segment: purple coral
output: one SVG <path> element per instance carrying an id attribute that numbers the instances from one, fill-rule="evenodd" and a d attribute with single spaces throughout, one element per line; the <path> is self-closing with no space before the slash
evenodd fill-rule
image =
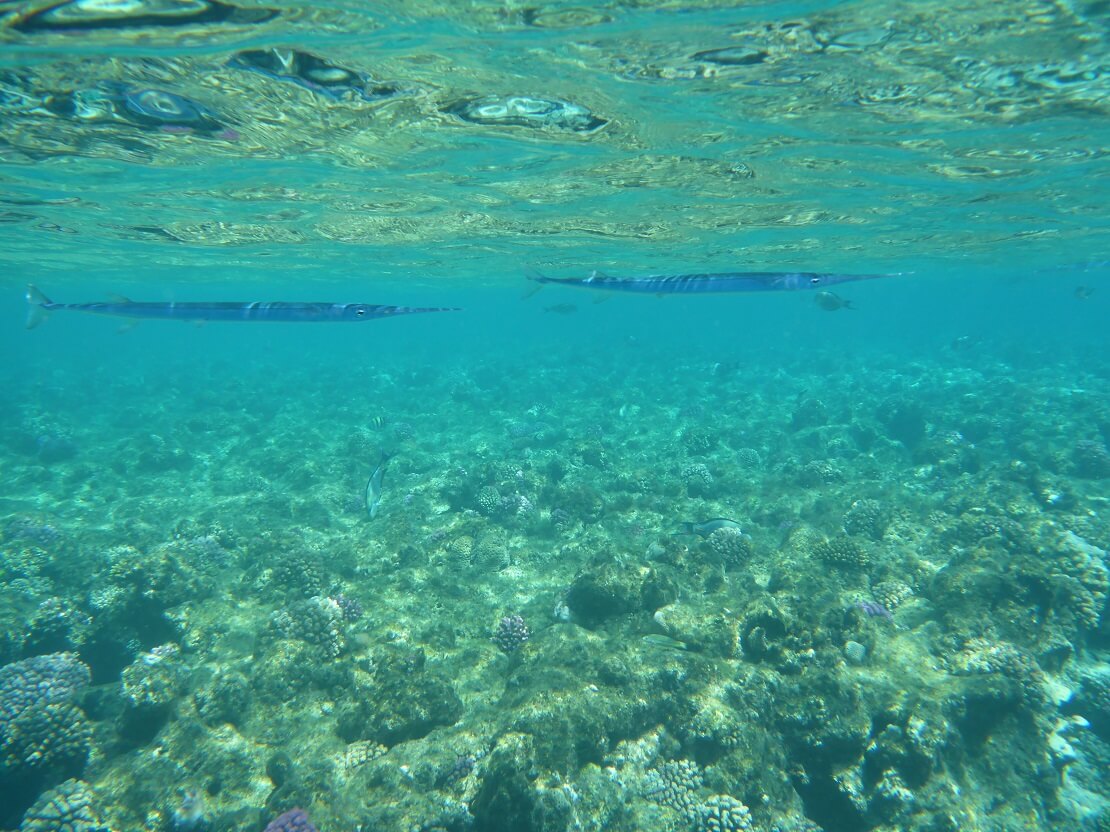
<path id="1" fill-rule="evenodd" d="M 855 607 L 860 610 L 868 617 L 879 617 L 888 620 L 893 620 L 893 613 L 882 604 L 874 601 L 864 600 L 858 602 Z"/>
<path id="2" fill-rule="evenodd" d="M 264 832 L 319 832 L 312 823 L 303 809 L 294 808 L 277 817 L 266 826 Z"/>
<path id="3" fill-rule="evenodd" d="M 22 660 L 0 667 L 0 721 L 12 719 L 28 707 L 38 704 L 59 704 L 73 701 L 89 683 L 91 676 L 89 668 L 72 653 L 55 653 Z"/>
<path id="4" fill-rule="evenodd" d="M 61 533 L 53 526 L 48 523 L 39 522 L 27 517 L 18 517 L 11 520 L 6 526 L 4 536 L 8 540 L 21 540 L 47 550 L 61 541 Z"/>
<path id="5" fill-rule="evenodd" d="M 359 601 L 344 594 L 340 593 L 335 596 L 331 599 L 339 606 L 344 620 L 350 622 L 356 621 L 361 618 L 364 610 Z"/>
<path id="6" fill-rule="evenodd" d="M 522 617 L 518 614 L 502 617 L 492 637 L 492 641 L 505 653 L 512 653 L 519 649 L 530 637 L 530 631 Z"/>

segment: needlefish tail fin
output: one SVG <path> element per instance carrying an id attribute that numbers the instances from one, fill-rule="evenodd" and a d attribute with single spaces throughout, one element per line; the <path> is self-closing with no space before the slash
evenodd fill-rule
<path id="1" fill-rule="evenodd" d="M 533 267 L 525 265 L 524 268 L 525 275 L 528 280 L 534 281 L 542 284 L 550 281 L 550 278 L 543 274 Z"/>
<path id="2" fill-rule="evenodd" d="M 549 280 L 546 276 L 529 266 L 524 266 L 525 275 L 528 280 L 534 282 L 535 286 L 530 286 L 521 297 L 522 300 L 526 300 L 538 293 Z"/>
<path id="3" fill-rule="evenodd" d="M 52 301 L 40 290 L 32 284 L 28 284 L 25 297 L 29 306 L 26 321 L 26 329 L 32 329 L 38 326 L 47 316 L 47 307 L 52 305 Z"/>

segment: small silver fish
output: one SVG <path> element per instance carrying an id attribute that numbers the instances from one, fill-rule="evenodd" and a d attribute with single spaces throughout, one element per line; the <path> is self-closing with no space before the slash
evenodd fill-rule
<path id="1" fill-rule="evenodd" d="M 815 302 L 818 307 L 826 311 L 835 311 L 843 308 L 850 309 L 854 309 L 850 301 L 843 298 L 831 291 L 820 291 L 815 296 Z"/>
<path id="2" fill-rule="evenodd" d="M 382 451 L 380 461 L 368 480 L 365 491 L 365 500 L 368 513 L 371 519 L 375 518 L 381 501 L 382 491 L 382 481 L 385 467 L 391 456 Z"/>
<path id="3" fill-rule="evenodd" d="M 685 651 L 689 648 L 686 643 L 662 634 L 649 634 L 642 637 L 642 642 L 649 646 L 678 651 Z"/>
<path id="4" fill-rule="evenodd" d="M 740 531 L 741 527 L 738 522 L 727 518 L 712 518 L 701 522 L 684 522 L 680 523 L 680 531 L 675 534 L 695 534 L 701 537 L 707 537 L 719 528 L 734 528 Z"/>

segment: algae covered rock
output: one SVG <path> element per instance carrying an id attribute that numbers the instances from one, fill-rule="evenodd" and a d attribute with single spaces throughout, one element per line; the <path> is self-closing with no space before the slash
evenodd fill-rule
<path id="1" fill-rule="evenodd" d="M 1074 700 L 1069 706 L 1072 710 L 1086 718 L 1095 732 L 1105 741 L 1110 742 L 1110 669 L 1099 668 L 1087 672 L 1082 676 L 1080 686 Z"/>
<path id="2" fill-rule="evenodd" d="M 371 740 L 387 746 L 424 737 L 436 728 L 454 724 L 463 714 L 463 705 L 453 687 L 443 675 L 427 666 L 423 651 L 402 647 L 389 647 L 375 655 L 375 670 L 372 685 L 359 692 L 358 700 L 339 712 L 339 734 L 348 742 Z"/>
<path id="3" fill-rule="evenodd" d="M 679 641 L 686 645 L 687 649 L 721 657 L 732 657 L 738 649 L 736 624 L 730 619 L 721 613 L 707 614 L 688 604 L 671 603 L 655 611 L 652 618 L 664 631 L 666 635 Z"/>
<path id="4" fill-rule="evenodd" d="M 581 627 L 550 628 L 535 648 L 522 652 L 520 663 L 514 667 L 499 705 L 503 713 L 503 730 L 530 735 L 537 763 L 542 769 L 571 775 L 589 762 L 600 764 L 612 745 L 622 739 L 642 734 L 651 724 L 657 724 L 673 703 L 655 686 L 652 672 L 605 650 L 605 639 Z"/>
<path id="5" fill-rule="evenodd" d="M 136 741 L 145 742 L 152 738 L 169 717 L 172 705 L 181 692 L 184 670 L 179 647 L 175 644 L 168 643 L 143 653 L 122 672 L 122 694 L 124 709 L 120 722 L 121 733 Z"/>
<path id="6" fill-rule="evenodd" d="M 510 733 L 501 737 L 487 759 L 481 778 L 481 784 L 475 797 L 470 804 L 470 810 L 479 828 L 493 832 L 564 832 L 575 813 L 571 796 L 563 788 L 553 787 L 539 780 L 532 738 L 524 734 Z"/>
<path id="7" fill-rule="evenodd" d="M 210 683 L 196 693 L 194 699 L 199 714 L 205 722 L 211 725 L 226 723 L 241 725 L 249 715 L 253 699 L 249 682 L 242 673 L 234 671 L 217 674 Z"/>
<path id="8" fill-rule="evenodd" d="M 888 437 L 901 443 L 912 450 L 926 436 L 926 422 L 923 410 L 917 403 L 905 398 L 892 397 L 882 402 L 876 411 L 876 417 L 886 430 Z"/>
<path id="9" fill-rule="evenodd" d="M 565 602 L 577 621 L 588 627 L 596 626 L 608 619 L 638 611 L 653 610 L 672 600 L 675 595 L 674 587 L 656 571 L 643 565 L 630 563 L 620 564 L 610 562 L 587 569 L 576 578 L 566 595 Z"/>

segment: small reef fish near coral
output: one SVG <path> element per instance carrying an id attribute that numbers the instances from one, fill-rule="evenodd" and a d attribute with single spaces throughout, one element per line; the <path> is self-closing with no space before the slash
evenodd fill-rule
<path id="1" fill-rule="evenodd" d="M 699 522 L 684 521 L 680 523 L 680 530 L 678 534 L 696 535 L 700 537 L 707 537 L 719 529 L 726 528 L 741 530 L 741 524 L 734 520 L 727 518 L 712 518 L 707 520 Z"/>

